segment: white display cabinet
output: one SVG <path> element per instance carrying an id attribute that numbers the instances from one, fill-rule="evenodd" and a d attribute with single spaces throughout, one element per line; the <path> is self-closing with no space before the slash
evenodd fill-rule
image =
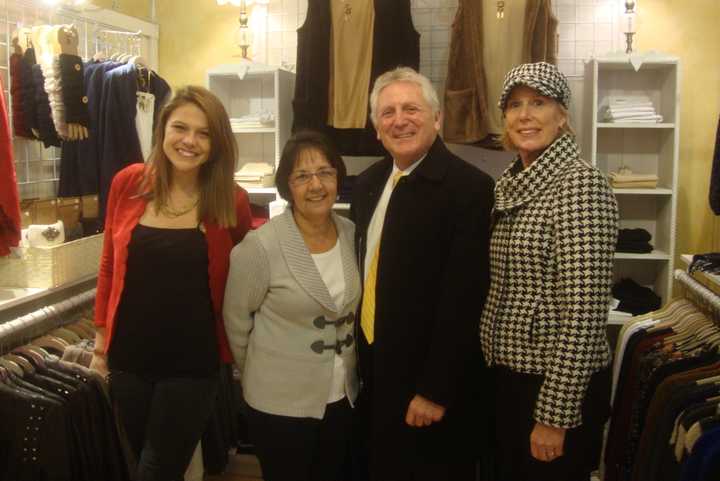
<path id="1" fill-rule="evenodd" d="M 235 64 L 223 64 L 208 70 L 207 75 L 208 89 L 218 96 L 225 107 L 231 120 L 239 154 L 236 171 L 249 162 L 265 162 L 276 168 L 284 145 L 291 135 L 292 121 L 292 99 L 294 91 L 295 73 L 274 67 L 245 61 Z M 273 187 L 246 188 L 254 203 L 266 204 L 277 198 L 277 190 Z M 247 119 L 256 117 L 265 117 L 259 125 Z M 267 121 L 268 116 L 272 116 L 272 122 Z"/>
<path id="2" fill-rule="evenodd" d="M 614 189 L 619 208 L 620 228 L 644 228 L 652 235 L 651 243 L 655 249 L 650 253 L 615 253 L 614 280 L 629 276 L 640 284 L 652 288 L 666 303 L 672 292 L 676 216 L 679 137 L 679 62 L 676 57 L 655 56 L 650 60 L 645 60 L 637 70 L 628 57 L 596 58 L 586 64 L 585 78 L 590 87 L 585 89 L 585 111 L 588 118 L 582 150 L 589 154 L 591 161 L 604 173 L 616 172 L 625 165 L 638 174 L 654 174 L 658 176 L 657 188 Z M 663 119 L 661 123 L 645 123 L 626 121 L 607 122 L 603 118 L 603 108 L 612 96 L 640 96 L 647 96 Z M 611 311 L 609 323 L 622 323 L 629 316 Z"/>

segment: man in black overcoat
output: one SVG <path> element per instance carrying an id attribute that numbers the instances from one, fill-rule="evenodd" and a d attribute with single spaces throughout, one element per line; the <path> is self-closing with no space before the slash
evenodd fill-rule
<path id="1" fill-rule="evenodd" d="M 371 115 L 378 137 L 390 154 L 359 175 L 354 190 L 351 215 L 356 224 L 356 247 L 364 284 L 364 296 L 358 316 L 358 347 L 363 388 L 358 403 L 361 446 L 355 447 L 355 453 L 369 469 L 366 477 L 374 481 L 475 481 L 475 463 L 486 435 L 484 398 L 489 397 L 482 375 L 483 363 L 478 338 L 478 323 L 489 285 L 488 251 L 491 208 L 493 204 L 493 181 L 488 175 L 451 153 L 438 135 L 441 117 L 437 95 L 428 79 L 409 68 L 398 68 L 377 78 L 371 96 Z"/>

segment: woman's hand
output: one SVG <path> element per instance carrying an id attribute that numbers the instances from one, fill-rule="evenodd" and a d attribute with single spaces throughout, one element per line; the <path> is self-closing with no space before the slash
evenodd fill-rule
<path id="1" fill-rule="evenodd" d="M 107 364 L 107 360 L 105 355 L 96 353 L 93 353 L 93 356 L 89 368 L 99 373 L 103 378 L 107 378 L 109 371 Z"/>
<path id="2" fill-rule="evenodd" d="M 536 422 L 530 437 L 530 447 L 532 456 L 536 459 L 541 461 L 548 462 L 553 461 L 564 454 L 564 444 L 566 429 L 547 425 Z"/>

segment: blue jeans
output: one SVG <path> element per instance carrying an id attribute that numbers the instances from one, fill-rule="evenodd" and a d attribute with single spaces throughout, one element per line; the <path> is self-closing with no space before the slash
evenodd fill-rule
<path id="1" fill-rule="evenodd" d="M 109 383 L 114 409 L 137 461 L 136 481 L 181 481 L 195 449 L 205 429 L 215 402 L 219 383 L 219 377 L 203 378 L 148 378 L 138 374 L 115 370 L 110 373 Z"/>

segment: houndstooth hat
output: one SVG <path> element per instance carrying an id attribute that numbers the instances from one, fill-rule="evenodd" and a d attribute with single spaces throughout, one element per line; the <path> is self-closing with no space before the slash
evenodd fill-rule
<path id="1" fill-rule="evenodd" d="M 505 77 L 503 86 L 503 90 L 498 104 L 499 108 L 504 111 L 506 106 L 507 101 L 513 88 L 520 85 L 525 85 L 536 90 L 545 96 L 555 99 L 567 109 L 570 103 L 571 93 L 566 77 L 558 70 L 556 66 L 545 62 L 539 62 L 537 63 L 528 63 L 517 66 L 510 70 Z"/>

